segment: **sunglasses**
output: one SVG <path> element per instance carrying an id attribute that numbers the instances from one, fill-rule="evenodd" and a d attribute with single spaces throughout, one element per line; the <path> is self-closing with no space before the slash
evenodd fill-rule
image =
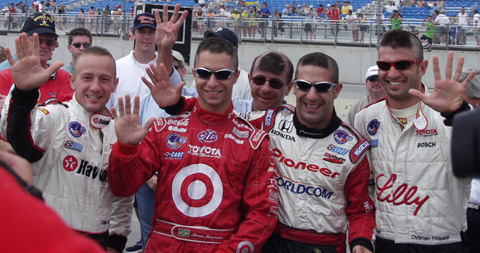
<path id="1" fill-rule="evenodd" d="M 91 46 L 91 44 L 86 42 L 82 43 L 78 42 L 76 43 L 72 43 L 72 44 L 74 47 L 79 48 L 83 45 L 83 46 L 85 49 Z"/>
<path id="2" fill-rule="evenodd" d="M 379 81 L 379 77 L 377 76 L 372 76 L 366 79 L 370 82 L 378 82 Z"/>
<path id="3" fill-rule="evenodd" d="M 261 86 L 266 83 L 265 82 L 269 81 L 270 86 L 274 89 L 281 89 L 285 84 L 280 80 L 275 78 L 271 79 L 266 79 L 265 77 L 261 76 L 251 77 L 252 82 L 257 85 Z"/>
<path id="4" fill-rule="evenodd" d="M 315 83 L 311 83 L 307 81 L 303 80 L 299 79 L 301 80 L 294 80 L 294 82 L 299 90 L 306 92 L 308 92 L 312 86 L 314 86 L 317 93 L 327 92 L 330 91 L 332 88 L 338 84 L 326 81 L 324 81 Z"/>
<path id="5" fill-rule="evenodd" d="M 378 61 L 376 62 L 379 69 L 386 71 L 390 70 L 390 69 L 392 66 L 396 68 L 398 70 L 404 70 L 409 68 L 413 65 L 411 64 L 418 64 L 422 62 L 424 60 L 420 59 L 416 59 L 418 60 L 406 60 L 394 62 L 380 61 Z"/>
<path id="6" fill-rule="evenodd" d="M 52 46 L 56 45 L 57 40 L 56 39 L 56 38 L 43 37 L 39 37 L 39 45 L 41 45 L 45 42 L 48 47 L 52 47 Z M 29 41 L 33 41 L 33 37 L 31 36 L 30 36 L 27 38 L 31 40 Z"/>
<path id="7" fill-rule="evenodd" d="M 216 71 L 212 71 L 208 69 L 204 68 L 196 68 L 192 69 L 194 70 L 199 78 L 206 79 L 210 79 L 211 75 L 214 74 L 215 78 L 218 80 L 226 80 L 230 78 L 233 74 L 237 72 L 237 71 L 226 69 L 221 69 Z"/>

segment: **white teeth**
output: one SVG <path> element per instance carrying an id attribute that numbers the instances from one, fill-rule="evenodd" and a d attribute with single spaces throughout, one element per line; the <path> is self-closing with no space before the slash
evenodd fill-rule
<path id="1" fill-rule="evenodd" d="M 93 99 L 100 99 L 100 96 L 96 96 L 86 95 L 88 98 Z"/>
<path id="2" fill-rule="evenodd" d="M 389 84 L 393 86 L 396 86 L 401 84 L 404 82 L 394 82 L 390 81 Z"/>
<path id="3" fill-rule="evenodd" d="M 220 93 L 219 91 L 214 92 L 216 91 L 207 91 L 208 94 L 210 94 L 214 95 Z"/>
<path id="4" fill-rule="evenodd" d="M 321 106 L 319 105 L 312 105 L 306 104 L 305 103 L 306 107 L 311 108 L 317 108 Z"/>

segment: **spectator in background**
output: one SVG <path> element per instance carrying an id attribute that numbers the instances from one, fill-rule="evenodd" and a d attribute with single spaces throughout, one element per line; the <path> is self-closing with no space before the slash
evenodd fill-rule
<path id="1" fill-rule="evenodd" d="M 435 23 L 438 25 L 439 29 L 439 34 L 441 41 L 442 44 L 446 44 L 447 43 L 447 39 L 448 33 L 449 32 L 447 28 L 450 23 L 450 19 L 445 14 L 445 10 L 441 10 L 439 15 L 435 18 Z"/>
<path id="2" fill-rule="evenodd" d="M 122 14 L 121 5 L 116 5 L 114 11 L 113 9 L 112 13 L 114 28 L 114 32 L 118 35 L 121 28 L 121 22 Z"/>
<path id="3" fill-rule="evenodd" d="M 58 14 L 56 17 L 57 23 L 61 31 L 66 31 L 67 29 L 67 20 L 65 6 L 63 3 L 58 10 Z"/>
<path id="4" fill-rule="evenodd" d="M 344 5 L 341 8 L 341 14 L 343 15 L 347 15 L 350 13 L 347 11 L 351 10 L 353 14 L 353 7 L 351 6 L 349 1 L 344 1 Z"/>
<path id="5" fill-rule="evenodd" d="M 285 15 L 285 17 L 289 16 L 290 12 L 290 6 L 291 5 L 287 4 L 284 9 L 283 9 L 281 14 L 283 18 Z"/>
<path id="6" fill-rule="evenodd" d="M 402 18 L 400 14 L 399 14 L 397 10 L 393 10 L 395 11 L 393 12 L 388 20 L 389 21 L 391 22 L 391 31 L 396 30 L 401 30 L 403 28 L 402 25 Z"/>
<path id="7" fill-rule="evenodd" d="M 389 4 L 384 7 L 384 11 L 388 13 L 392 13 L 396 10 L 397 10 L 399 9 L 395 6 L 394 6 L 393 2 L 394 4 L 393 0 L 389 0 Z"/>
<path id="8" fill-rule="evenodd" d="M 369 25 L 367 24 L 368 20 L 368 18 L 363 13 L 359 13 L 358 16 L 358 21 L 360 28 L 360 42 L 364 42 L 364 38 L 365 32 L 369 29 Z"/>
<path id="9" fill-rule="evenodd" d="M 173 67 L 176 69 L 180 76 L 182 81 L 184 81 L 184 78 L 186 74 L 187 70 L 185 65 L 185 61 L 183 56 L 180 52 L 173 50 L 172 51 L 173 62 Z"/>
<path id="10" fill-rule="evenodd" d="M 352 10 L 348 10 L 348 13 L 345 17 L 345 21 L 346 21 L 349 28 L 351 29 L 352 33 L 353 42 L 359 41 L 358 40 L 358 19 L 357 15 L 352 12 Z"/>
<path id="11" fill-rule="evenodd" d="M 112 23 L 111 16 L 111 11 L 109 5 L 106 5 L 106 6 L 102 14 L 102 16 L 104 24 L 104 32 L 109 32 L 110 27 Z"/>
<path id="12" fill-rule="evenodd" d="M 65 65 L 61 68 L 66 71 L 73 75 L 74 73 L 74 69 L 76 61 L 83 52 L 85 50 L 92 45 L 92 36 L 90 31 L 84 28 L 79 28 L 74 29 L 69 32 L 67 49 L 72 54 L 72 60 L 69 64 Z"/>
<path id="13" fill-rule="evenodd" d="M 90 8 L 88 14 L 88 20 L 87 18 L 88 22 L 87 22 L 89 25 L 89 31 L 93 32 L 93 25 L 96 19 L 95 18 L 96 13 L 95 12 L 94 6 L 90 6 Z"/>
<path id="14" fill-rule="evenodd" d="M 317 14 L 325 14 L 325 9 L 323 5 L 321 4 L 319 4 L 319 7 L 317 9 Z"/>
<path id="15" fill-rule="evenodd" d="M 426 5 L 428 8 L 435 8 L 436 6 L 435 2 L 433 0 L 429 0 Z"/>
<path id="16" fill-rule="evenodd" d="M 296 5 L 295 7 L 295 2 L 292 2 L 290 6 L 290 11 L 289 9 L 290 13 L 291 14 L 296 14 L 297 10 Z"/>
<path id="17" fill-rule="evenodd" d="M 83 8 L 81 8 L 79 13 L 77 17 L 77 27 L 79 27 L 83 28 L 85 23 L 85 14 Z"/>
<path id="18" fill-rule="evenodd" d="M 331 34 L 335 36 L 336 37 L 339 31 L 340 21 L 340 12 L 336 4 L 332 4 L 334 5 L 328 11 L 323 20 L 330 18 L 331 32 Z"/>
<path id="19" fill-rule="evenodd" d="M 479 15 L 478 10 L 474 10 L 473 23 L 473 28 L 474 36 L 476 40 L 477 46 L 480 46 L 480 13 Z"/>
<path id="20" fill-rule="evenodd" d="M 354 126 L 355 115 L 364 108 L 368 105 L 373 103 L 381 99 L 385 98 L 386 94 L 385 90 L 379 81 L 378 71 L 378 67 L 375 65 L 369 68 L 366 73 L 365 81 L 365 85 L 367 90 L 367 95 L 354 103 L 350 109 L 347 117 L 346 122 L 352 126 Z"/>
<path id="21" fill-rule="evenodd" d="M 267 22 L 271 15 L 269 10 L 267 7 L 267 3 L 265 2 L 262 3 L 262 7 L 260 10 L 260 16 L 258 16 L 262 19 L 259 23 L 259 31 L 261 35 L 261 39 L 265 37 L 266 28 L 268 27 L 268 22 Z"/>
<path id="22" fill-rule="evenodd" d="M 422 37 L 423 37 L 424 35 L 427 42 L 427 44 L 423 46 L 426 48 L 428 48 L 427 52 L 432 52 L 434 33 L 435 29 L 435 25 L 432 21 L 432 16 L 428 16 L 428 19 L 423 21 L 423 23 L 422 25 L 426 32 L 425 33 Z"/>
<path id="23" fill-rule="evenodd" d="M 457 14 L 456 18 L 455 19 L 452 24 L 457 22 L 457 44 L 460 45 L 465 45 L 466 43 L 467 30 L 469 25 L 470 25 L 470 21 L 468 13 L 465 12 L 465 7 L 461 7 L 461 12 Z"/>

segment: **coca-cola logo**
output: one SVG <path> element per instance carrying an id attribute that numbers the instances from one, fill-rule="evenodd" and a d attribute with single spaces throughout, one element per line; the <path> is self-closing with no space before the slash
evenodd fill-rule
<path id="1" fill-rule="evenodd" d="M 378 191 L 377 199 L 382 202 L 394 203 L 392 205 L 403 205 L 401 204 L 409 205 L 416 204 L 417 206 L 414 212 L 414 216 L 416 216 L 418 212 L 426 201 L 430 198 L 428 195 L 422 198 L 417 195 L 418 186 L 410 186 L 405 183 L 400 185 L 393 189 L 393 187 L 397 179 L 397 174 L 392 174 L 389 179 L 385 181 L 381 178 L 386 178 L 383 173 L 376 177 L 376 187 Z"/>

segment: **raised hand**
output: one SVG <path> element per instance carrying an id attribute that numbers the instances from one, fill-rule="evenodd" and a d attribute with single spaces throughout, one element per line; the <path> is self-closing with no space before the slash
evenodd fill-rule
<path id="1" fill-rule="evenodd" d="M 147 75 L 149 76 L 153 83 L 149 82 L 147 78 L 143 77 L 142 76 L 142 80 L 147 86 L 150 90 L 152 96 L 156 103 L 162 108 L 164 108 L 171 105 L 175 105 L 179 100 L 181 96 L 182 89 L 185 84 L 184 82 L 179 83 L 175 89 L 170 79 L 164 64 L 163 63 L 157 66 L 156 66 L 151 63 L 149 68 L 146 68 Z"/>
<path id="2" fill-rule="evenodd" d="M 429 95 L 424 94 L 418 90 L 414 89 L 410 89 L 409 92 L 411 95 L 416 97 L 435 110 L 442 113 L 447 114 L 455 112 L 462 104 L 464 100 L 465 88 L 475 75 L 475 71 L 472 71 L 462 83 L 458 81 L 461 74 L 464 62 L 464 57 L 460 55 L 455 72 L 452 79 L 452 69 L 454 53 L 451 50 L 448 54 L 445 70 L 445 78 L 443 80 L 440 72 L 438 56 L 433 56 L 433 68 L 435 83 L 435 89 L 433 93 Z"/>
<path id="3" fill-rule="evenodd" d="M 118 98 L 119 113 L 118 115 L 114 107 L 111 109 L 115 124 L 115 129 L 117 137 L 117 141 L 121 144 L 130 145 L 136 145 L 140 143 L 145 137 L 148 133 L 149 129 L 153 123 L 155 119 L 153 118 L 148 120 L 146 124 L 142 127 L 139 117 L 139 111 L 140 101 L 139 96 L 135 96 L 133 112 L 132 111 L 130 96 L 126 94 L 125 99 L 125 107 L 124 105 L 123 98 Z"/>
<path id="4" fill-rule="evenodd" d="M 185 10 L 179 18 L 180 4 L 176 4 L 172 15 L 169 21 L 168 16 L 168 5 L 164 3 L 163 10 L 163 17 L 161 20 L 158 10 L 155 10 L 155 16 L 157 25 L 156 30 L 155 42 L 158 48 L 157 67 L 161 63 L 165 64 L 167 73 L 171 74 L 173 70 L 172 63 L 172 49 L 174 44 L 177 39 L 179 30 L 182 25 L 188 14 L 188 11 Z"/>
<path id="5" fill-rule="evenodd" d="M 32 46 L 30 43 L 26 33 L 22 33 L 19 38 L 15 38 L 15 44 L 18 61 L 16 63 L 9 49 L 7 47 L 5 51 L 7 58 L 11 66 L 12 75 L 15 83 L 16 88 L 27 91 L 39 88 L 60 68 L 63 66 L 63 62 L 56 62 L 46 69 L 42 67 L 39 54 L 40 49 L 38 33 L 32 36 L 33 40 Z"/>

